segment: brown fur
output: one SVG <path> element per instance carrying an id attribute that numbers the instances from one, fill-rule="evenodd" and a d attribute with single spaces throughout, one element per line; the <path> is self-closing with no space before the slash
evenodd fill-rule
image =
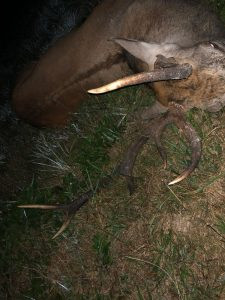
<path id="1" fill-rule="evenodd" d="M 38 62 L 34 63 L 21 74 L 14 89 L 12 100 L 12 104 L 18 116 L 37 126 L 64 126 L 70 118 L 71 113 L 77 110 L 81 101 L 87 97 L 86 90 L 97 87 L 129 74 L 137 69 L 137 61 L 132 55 L 128 55 L 120 46 L 109 40 L 113 37 L 119 37 L 137 39 L 149 42 L 165 43 L 163 42 L 176 43 L 183 47 L 189 47 L 203 41 L 207 41 L 211 39 L 221 39 L 225 32 L 223 26 L 216 16 L 202 6 L 199 1 L 169 0 L 106 0 L 94 10 L 92 14 L 83 25 L 55 43 Z M 204 106 L 205 100 L 222 94 L 220 78 L 211 77 L 205 74 L 200 74 L 196 62 L 192 62 L 196 68 L 190 79 L 184 81 L 157 83 L 153 85 L 159 100 L 164 106 L 171 100 L 186 101 L 187 107 Z M 138 62 L 142 72 L 146 68 L 146 64 Z"/>

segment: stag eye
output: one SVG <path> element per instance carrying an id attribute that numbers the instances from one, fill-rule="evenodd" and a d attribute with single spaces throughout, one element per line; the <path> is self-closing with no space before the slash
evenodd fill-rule
<path id="1" fill-rule="evenodd" d="M 210 46 L 215 49 L 219 50 L 219 46 L 215 43 L 210 42 Z"/>
<path id="2" fill-rule="evenodd" d="M 217 50 L 224 52 L 225 52 L 225 44 L 223 42 L 217 41 L 219 42 L 210 42 L 210 46 Z"/>

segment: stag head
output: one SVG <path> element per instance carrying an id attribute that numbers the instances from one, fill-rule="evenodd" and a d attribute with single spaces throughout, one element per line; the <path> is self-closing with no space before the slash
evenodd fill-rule
<path id="1" fill-rule="evenodd" d="M 182 109 L 186 110 L 192 107 L 200 107 L 204 109 L 216 111 L 222 108 L 225 104 L 225 48 L 223 42 L 208 42 L 200 43 L 192 47 L 183 48 L 176 44 L 162 43 L 164 44 L 149 43 L 135 40 L 119 38 L 113 40 L 127 51 L 129 60 L 129 56 L 133 57 L 132 65 L 139 71 L 146 70 L 144 72 L 123 78 L 99 88 L 88 91 L 95 94 L 111 91 L 125 86 L 149 82 L 152 83 L 158 97 L 156 98 L 165 106 L 170 107 L 170 103 L 182 103 Z M 192 150 L 192 162 L 188 169 L 184 171 L 181 175 L 169 184 L 177 183 L 187 177 L 194 169 L 198 164 L 201 154 L 201 149 L 200 140 L 192 127 L 186 123 L 181 113 L 170 113 L 163 119 L 156 120 L 158 124 L 155 122 L 150 124 L 148 133 L 145 132 L 145 136 L 150 135 L 154 138 L 163 158 L 166 158 L 160 142 L 160 136 L 166 125 L 170 122 L 174 122 L 182 130 L 191 146 Z M 147 139 L 142 139 L 131 146 L 132 152 L 124 159 L 122 174 L 128 177 L 132 177 L 132 170 L 137 154 L 144 143 Z M 190 65 L 192 68 L 192 75 L 190 71 Z M 170 57 L 169 59 L 164 56 Z"/>
<path id="2" fill-rule="evenodd" d="M 133 59 L 132 63 L 138 71 L 150 71 L 154 69 L 155 60 L 159 54 L 168 57 L 174 57 L 178 64 L 183 64 L 188 63 L 193 67 L 192 75 L 185 80 L 179 81 L 161 81 L 153 83 L 153 88 L 156 93 L 158 101 L 167 106 L 170 101 L 174 101 L 182 104 L 185 109 L 187 110 L 193 107 L 197 107 L 211 111 L 219 111 L 225 104 L 225 44 L 221 41 L 203 42 L 191 47 L 185 48 L 181 47 L 177 44 L 166 43 L 160 44 L 127 39 L 120 39 L 112 39 L 125 50 L 131 57 L 137 58 L 137 60 Z M 136 82 L 134 80 L 133 84 L 140 83 L 140 81 Z"/>

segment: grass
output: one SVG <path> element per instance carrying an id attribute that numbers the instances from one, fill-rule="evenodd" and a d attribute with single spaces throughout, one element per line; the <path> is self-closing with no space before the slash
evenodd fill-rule
<path id="1" fill-rule="evenodd" d="M 103 96 L 89 99 L 77 114 L 69 128 L 61 131 L 44 130 L 36 142 L 36 147 L 32 158 L 38 169 L 30 185 L 19 194 L 13 200 L 2 207 L 0 217 L 2 231 L 0 252 L 1 256 L 0 299 L 46 299 L 50 300 L 65 299 L 92 299 L 96 300 L 115 299 L 152 299 L 156 300 L 167 299 L 197 300 L 202 299 L 225 299 L 225 229 L 224 186 L 225 172 L 224 166 L 225 154 L 224 147 L 225 133 L 224 129 L 225 113 L 210 114 L 194 108 L 187 115 L 187 119 L 196 129 L 203 142 L 203 155 L 198 168 L 188 179 L 170 188 L 167 183 L 185 168 L 190 160 L 190 151 L 184 139 L 175 126 L 169 126 L 162 139 L 168 154 L 168 167 L 165 171 L 154 144 L 148 143 L 138 157 L 134 172 L 137 179 L 137 191 L 130 197 L 123 178 L 117 178 L 110 186 L 99 193 L 84 207 L 78 212 L 68 230 L 55 240 L 51 239 L 63 220 L 63 216 L 57 212 L 44 212 L 36 210 L 23 210 L 16 208 L 19 203 L 68 203 L 74 196 L 91 188 L 95 189 L 100 178 L 106 174 L 110 174 L 115 167 L 132 140 L 140 134 L 140 126 L 133 116 L 138 109 L 150 105 L 154 100 L 148 89 L 144 87 L 134 87 Z"/>
<path id="2" fill-rule="evenodd" d="M 223 0 L 211 0 L 207 1 L 211 4 L 212 4 L 212 5 L 220 16 L 222 20 L 224 20 L 225 12 L 225 4 Z"/>
<path id="3" fill-rule="evenodd" d="M 5 233 L 1 241 L 7 246 L 1 249 L 2 288 L 0 296 L 4 299 L 188 299 L 223 299 L 225 282 L 224 255 L 224 223 L 224 175 L 223 159 L 224 129 L 223 124 L 225 116 L 223 111 L 213 115 L 196 109 L 191 110 L 187 115 L 187 119 L 195 127 L 203 141 L 203 156 L 198 168 L 188 179 L 170 188 L 167 183 L 189 163 L 190 151 L 184 139 L 174 126 L 169 126 L 162 140 L 168 152 L 168 169 L 164 170 L 158 153 L 154 144 L 148 143 L 138 158 L 135 170 L 138 186 L 136 192 L 130 197 L 123 178 L 116 179 L 108 188 L 101 191 L 77 214 L 69 228 L 62 236 L 55 240 L 50 240 L 64 218 L 60 213 L 49 213 L 36 210 L 20 210 L 15 207 L 19 203 L 44 203 L 69 202 L 72 197 L 88 189 L 95 188 L 99 178 L 111 172 L 132 140 L 139 134 L 139 125 L 134 123 L 131 117 L 140 106 L 144 107 L 152 101 L 148 89 L 139 87 L 128 89 L 87 102 L 76 116 L 67 133 L 46 131 L 41 135 L 32 159 L 39 165 L 39 173 L 29 186 L 7 207 L 2 228 Z M 92 144 L 99 149 L 93 152 Z"/>

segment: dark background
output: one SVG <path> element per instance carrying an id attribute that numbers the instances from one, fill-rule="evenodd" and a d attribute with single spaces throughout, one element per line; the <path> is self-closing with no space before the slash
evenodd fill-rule
<path id="1" fill-rule="evenodd" d="M 38 10 L 46 0 L 32 0 L 30 1 L 4 1 L 1 3 L 0 18 L 0 35 L 1 47 L 4 47 L 4 43 L 8 43 L 10 41 L 15 39 L 19 39 L 22 33 L 29 32 L 32 21 L 36 16 Z"/>

